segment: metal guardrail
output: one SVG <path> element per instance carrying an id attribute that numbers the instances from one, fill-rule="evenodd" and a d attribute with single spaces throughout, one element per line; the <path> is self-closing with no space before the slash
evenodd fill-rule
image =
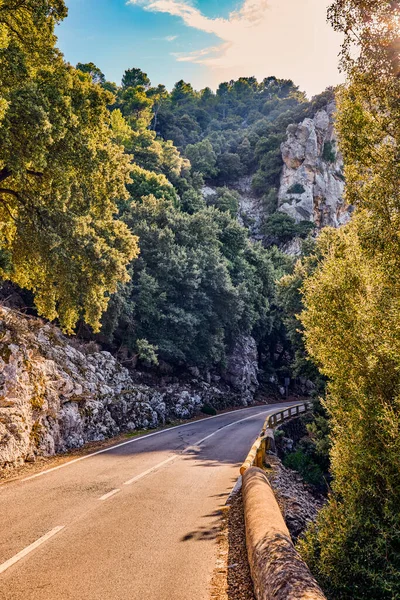
<path id="1" fill-rule="evenodd" d="M 240 468 L 241 476 L 249 468 L 254 465 L 260 467 L 264 464 L 266 452 L 274 448 L 274 442 L 273 429 L 280 424 L 292 418 L 305 413 L 312 408 L 312 402 L 306 401 L 288 408 L 275 411 L 275 412 L 267 416 L 260 434 L 254 443 L 249 453 Z"/>
<path id="2" fill-rule="evenodd" d="M 289 419 L 299 415 L 306 412 L 312 407 L 312 402 L 306 401 L 283 410 L 277 411 L 271 415 L 267 417 L 263 427 L 263 432 L 267 429 L 271 429 L 275 427 L 279 424 Z"/>

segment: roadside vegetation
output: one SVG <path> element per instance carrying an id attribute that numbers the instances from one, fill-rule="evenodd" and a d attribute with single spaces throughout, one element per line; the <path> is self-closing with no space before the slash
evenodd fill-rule
<path id="1" fill-rule="evenodd" d="M 400 323 L 398 278 L 400 265 L 399 226 L 400 71 L 399 42 L 400 2 L 372 2 L 349 0 L 337 0 L 330 9 L 329 16 L 335 29 L 345 34 L 341 63 L 348 76 L 348 84 L 339 92 L 337 124 L 341 150 L 344 154 L 347 201 L 357 208 L 350 223 L 341 229 L 323 231 L 317 242 L 316 269 L 306 277 L 303 289 L 305 309 L 301 316 L 307 350 L 328 380 L 325 404 L 331 424 L 331 453 L 332 491 L 328 503 L 300 546 L 303 555 L 331 599 L 392 599 L 400 597 L 400 435 L 399 368 L 400 362 L 399 329 Z M 357 58 L 352 50 L 353 44 L 359 48 Z"/>
<path id="2" fill-rule="evenodd" d="M 309 101 L 290 79 L 244 77 L 198 91 L 181 79 L 170 92 L 162 85 L 154 87 L 146 74 L 137 67 L 126 70 L 119 86 L 109 81 L 94 63 L 67 64 L 56 46 L 55 26 L 68 15 L 64 0 L 0 0 L 0 296 L 16 294 L 26 309 L 60 325 L 64 331 L 107 346 L 125 365 L 179 372 L 195 368 L 205 372 L 223 370 L 230 350 L 240 336 L 253 336 L 258 348 L 263 383 L 289 376 L 312 380 L 321 399 L 313 421 L 307 424 L 308 434 L 284 460 L 314 486 L 330 485 L 329 501 L 298 547 L 331 600 L 395 599 L 400 597 L 400 195 L 400 3 L 395 0 L 335 0 L 328 14 L 334 29 L 344 34 L 341 63 L 348 82 L 337 91 L 339 147 L 325 143 L 323 158 L 332 163 L 340 149 L 345 161 L 346 202 L 356 208 L 350 223 L 338 230 L 325 229 L 315 241 L 311 223 L 299 223 L 277 211 L 277 193 L 282 166 L 281 146 L 288 125 L 313 115 L 335 97 L 332 88 Z M 254 243 L 238 220 L 239 207 L 238 184 L 244 177 L 264 207 L 263 242 Z M 302 239 L 302 255 L 298 261 L 282 253 L 282 247 L 296 237 Z M 289 192 L 300 196 L 305 190 L 297 183 Z M 208 197 L 200 193 L 205 184 L 216 191 Z M 204 414 L 215 414 L 212 405 L 203 405 Z M 250 216 L 241 219 L 250 226 Z"/>

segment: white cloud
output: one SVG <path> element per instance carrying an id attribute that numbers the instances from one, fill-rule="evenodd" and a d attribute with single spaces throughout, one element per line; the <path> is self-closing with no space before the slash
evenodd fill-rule
<path id="1" fill-rule="evenodd" d="M 127 4 L 139 4 L 147 11 L 164 13 L 181 18 L 186 26 L 217 36 L 222 43 L 191 52 L 174 54 L 177 61 L 197 63 L 206 66 L 212 74 L 213 83 L 234 77 L 254 75 L 260 79 L 269 75 L 292 78 L 310 93 L 316 93 L 328 85 L 333 85 L 341 81 L 336 68 L 340 38 L 326 23 L 326 11 L 329 1 L 317 0 L 245 0 L 239 9 L 231 12 L 227 18 L 213 18 L 205 16 L 199 9 L 184 0 L 128 0 Z"/>
<path id="2" fill-rule="evenodd" d="M 157 37 L 151 38 L 152 40 L 159 41 L 164 41 L 171 42 L 178 38 L 178 35 L 166 35 L 168 36 L 161 37 Z"/>

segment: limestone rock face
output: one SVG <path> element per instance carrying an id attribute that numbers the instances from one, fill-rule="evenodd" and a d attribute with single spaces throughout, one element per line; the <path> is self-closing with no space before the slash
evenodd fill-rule
<path id="1" fill-rule="evenodd" d="M 249 229 L 250 235 L 253 240 L 262 240 L 261 228 L 263 221 L 265 211 L 262 205 L 262 200 L 254 194 L 251 186 L 252 176 L 245 176 L 238 179 L 238 180 L 235 184 L 235 188 L 239 193 L 239 213 L 238 217 L 239 223 Z"/>
<path id="2" fill-rule="evenodd" d="M 256 341 L 250 336 L 241 335 L 237 339 L 232 352 L 228 358 L 226 372 L 223 378 L 244 395 L 251 396 L 257 389 L 258 385 L 258 355 Z"/>
<path id="3" fill-rule="evenodd" d="M 265 211 L 262 205 L 262 200 L 254 194 L 251 186 L 253 175 L 249 175 L 240 177 L 228 187 L 239 193 L 239 205 L 238 220 L 240 224 L 248 229 L 252 240 L 258 241 L 262 240 L 261 227 L 264 217 Z M 212 196 L 216 194 L 216 190 L 209 186 L 203 186 L 201 193 L 206 202 L 209 201 Z"/>
<path id="4" fill-rule="evenodd" d="M 335 102 L 331 102 L 325 109 L 317 111 L 313 119 L 307 118 L 301 123 L 297 125 L 289 125 L 287 132 L 287 139 L 281 146 L 284 165 L 282 172 L 278 197 L 279 210 L 293 217 L 297 222 L 306 221 L 314 222 L 318 228 L 329 226 L 337 227 L 345 223 L 350 219 L 351 207 L 345 205 L 343 198 L 344 187 L 343 170 L 343 159 L 337 148 L 337 139 L 334 127 Z"/>
<path id="5" fill-rule="evenodd" d="M 101 352 L 84 345 L 76 347 L 54 326 L 37 319 L 22 316 L 14 311 L 0 306 L 0 468 L 17 466 L 40 455 L 47 456 L 82 446 L 85 442 L 101 440 L 121 432 L 142 428 L 149 428 L 164 424 L 167 419 L 193 417 L 206 402 L 220 409 L 230 406 L 247 405 L 249 397 L 224 385 L 218 385 L 195 380 L 185 384 L 174 383 L 152 387 L 135 382 L 128 371 L 109 352 Z"/>

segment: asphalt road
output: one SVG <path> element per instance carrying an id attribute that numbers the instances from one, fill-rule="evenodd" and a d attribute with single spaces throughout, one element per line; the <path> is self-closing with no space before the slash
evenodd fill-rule
<path id="1" fill-rule="evenodd" d="M 216 557 L 216 537 L 219 526 L 219 510 L 224 504 L 238 476 L 238 469 L 259 432 L 267 414 L 291 403 L 248 408 L 138 438 L 28 478 L 15 481 L 0 487 L 0 600 L 208 600 L 210 583 Z"/>

